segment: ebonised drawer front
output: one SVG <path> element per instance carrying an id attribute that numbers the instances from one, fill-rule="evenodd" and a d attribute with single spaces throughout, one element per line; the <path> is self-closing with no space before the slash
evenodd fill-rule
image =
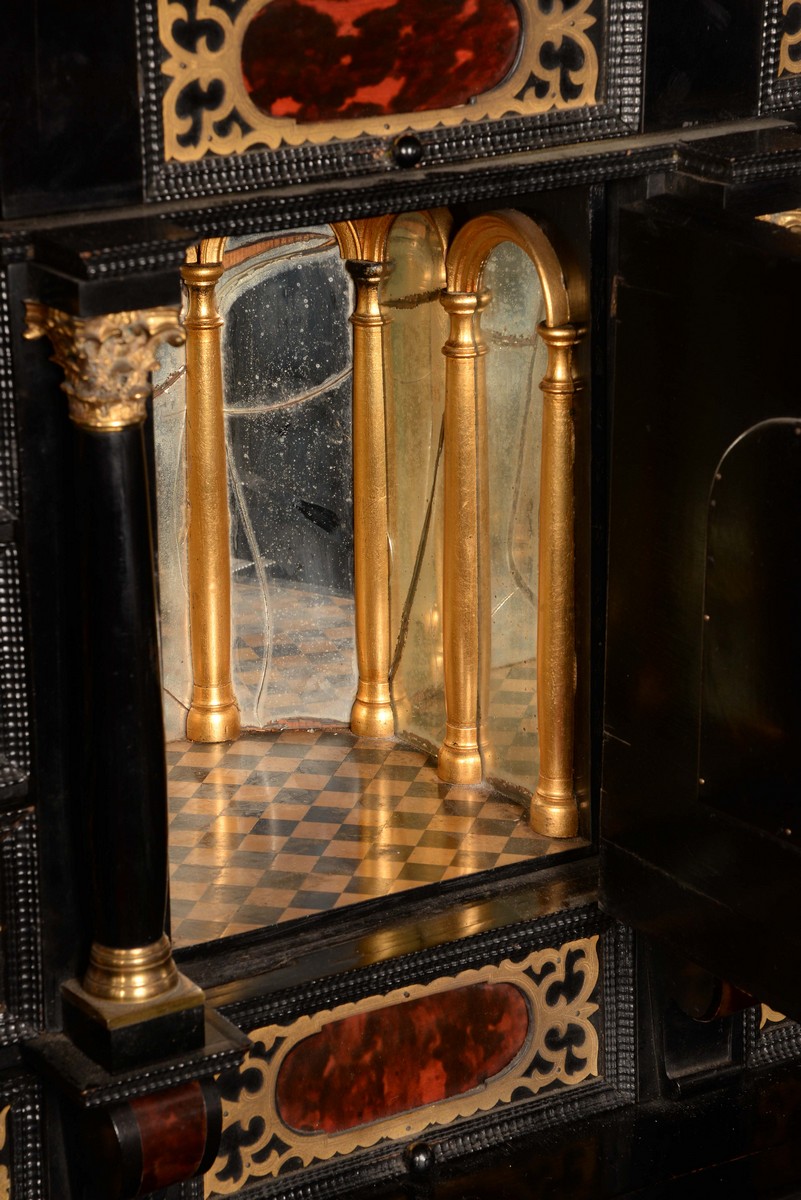
<path id="1" fill-rule="evenodd" d="M 142 0 L 140 25 L 145 76 L 145 143 L 151 195 L 170 196 L 383 172 L 638 131 L 641 93 L 643 0 L 399 0 Z"/>
<path id="2" fill-rule="evenodd" d="M 205 1180 L 206 1196 L 319 1197 L 350 1196 L 355 1185 L 379 1184 L 407 1169 L 410 1142 L 434 1165 L 554 1124 L 580 1112 L 584 1117 L 629 1103 L 633 1094 L 631 944 L 626 930 L 608 923 L 592 905 L 408 955 L 285 992 L 238 1002 L 227 1009 L 254 1044 L 241 1067 L 219 1076 L 224 1108 L 220 1155 Z"/>

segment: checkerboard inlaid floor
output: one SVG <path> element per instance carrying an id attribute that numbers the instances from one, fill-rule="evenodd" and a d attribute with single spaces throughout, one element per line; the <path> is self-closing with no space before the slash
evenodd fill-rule
<path id="1" fill-rule="evenodd" d="M 493 778 L 512 781 L 525 786 L 533 792 L 536 787 L 539 758 L 536 692 L 536 665 L 532 660 L 508 666 L 495 668 L 490 672 L 489 739 L 491 744 L 493 763 L 491 773 Z"/>
<path id="2" fill-rule="evenodd" d="M 529 829 L 526 815 L 511 801 L 489 791 L 440 784 L 431 755 L 399 744 L 359 740 L 342 728 L 319 731 L 290 730 L 244 734 L 230 745 L 209 746 L 180 742 L 168 744 L 172 934 L 177 945 L 200 942 L 277 923 L 540 856 L 569 847 L 573 842 L 544 840 Z"/>

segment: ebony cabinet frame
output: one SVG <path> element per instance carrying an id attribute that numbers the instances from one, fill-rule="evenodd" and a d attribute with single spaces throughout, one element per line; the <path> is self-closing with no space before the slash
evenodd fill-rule
<path id="1" fill-rule="evenodd" d="M 757 1129 L 783 1162 L 788 1187 L 801 1177 L 790 1118 L 772 1128 L 772 1117 L 798 1098 L 799 1034 L 789 1021 L 761 1025 L 756 1012 L 720 1018 L 729 1024 L 705 1035 L 714 1069 L 695 1073 L 680 1025 L 639 936 L 632 955 L 630 926 L 644 929 L 759 994 L 765 975 L 737 970 L 738 927 L 726 929 L 727 953 L 709 953 L 717 928 L 705 919 L 688 939 L 698 907 L 679 877 L 688 849 L 674 828 L 672 863 L 650 861 L 643 796 L 632 796 L 630 768 L 614 746 L 608 749 L 600 810 L 602 738 L 622 677 L 640 667 L 627 636 L 631 549 L 615 543 L 622 477 L 632 466 L 624 414 L 617 335 L 630 280 L 623 210 L 669 195 L 695 219 L 730 228 L 801 201 L 801 73 L 782 66 L 782 49 L 801 27 L 801 0 L 721 0 L 711 20 L 708 6 L 678 6 L 675 0 L 608 0 L 606 102 L 598 107 L 419 133 L 413 163 L 396 154 L 394 139 L 368 138 L 165 165 L 160 125 L 160 64 L 154 0 L 114 10 L 92 2 L 68 19 L 57 0 L 11 0 L 19 47 L 3 78 L 2 225 L 1 358 L 0 537 L 13 547 L 22 591 L 13 598 L 15 630 L 10 678 L 33 729 L 0 742 L 8 767 L 0 777 L 3 905 L 10 907 L 7 1008 L 0 1016 L 0 1103 L 12 1103 L 11 1167 L 25 1195 L 45 1195 L 43 1142 L 47 1141 L 51 1195 L 90 1196 L 67 1162 L 53 1062 L 72 1051 L 63 1036 L 60 983 L 79 972 L 89 949 L 86 921 L 89 860 L 79 829 L 81 720 L 75 705 L 82 667 L 76 639 L 78 576 L 70 433 L 56 369 L 42 346 L 23 341 L 23 302 L 32 298 L 83 317 L 179 302 L 179 272 L 187 249 L 207 233 L 246 234 L 447 204 L 460 221 L 505 204 L 545 218 L 561 233 L 568 271 L 587 271 L 592 311 L 590 528 L 583 548 L 591 621 L 582 633 L 593 667 L 584 703 L 597 846 L 580 863 L 549 861 L 551 911 L 536 906 L 547 872 L 518 870 L 386 904 L 372 903 L 336 924 L 331 966 L 316 954 L 320 925 L 303 935 L 292 929 L 179 952 L 178 964 L 237 1025 L 273 1011 L 299 1012 L 393 986 L 398 977 L 424 979 L 582 920 L 612 930 L 604 984 L 626 1035 L 613 1047 L 618 1071 L 594 1116 L 568 1103 L 505 1122 L 503 1115 L 441 1132 L 441 1163 L 454 1194 L 482 1179 L 473 1154 L 515 1164 L 517 1174 L 579 1171 L 587 1194 L 609 1196 L 651 1183 L 624 1150 L 635 1128 L 659 1148 L 662 1130 L 710 1131 L 709 1146 L 671 1142 L 659 1176 L 719 1169 L 735 1179 L 741 1142 Z M 369 1162 L 353 1160 L 330 1182 L 347 1195 L 357 1188 L 439 1187 L 401 1143 Z M 763 844 L 750 937 L 780 949 L 797 939 L 797 909 L 767 903 L 776 859 L 795 870 L 798 855 L 785 845 L 772 857 Z M 396 950 L 366 967 L 357 957 L 373 921 L 390 919 L 401 932 Z M 441 931 L 456 909 L 490 922 L 449 943 Z M 782 968 L 764 997 L 779 1004 L 798 995 L 791 969 Z M 129 1078 L 103 1085 L 114 1102 L 144 1095 L 152 1084 Z M 302 1173 L 268 1193 L 289 1195 L 307 1184 Z M 199 1195 L 198 1181 L 172 1185 L 171 1197 Z M 597 911 L 593 889 L 599 873 L 603 900 L 616 925 Z M 663 1069 L 667 1037 L 681 1086 Z M 607 1176 L 595 1160 L 605 1145 L 615 1168 Z M 186 1068 L 175 1063 L 158 1078 L 184 1080 Z M 613 552 L 607 570 L 611 473 Z M 635 481 L 630 495 L 653 499 L 646 483 Z M 45 1035 L 51 1058 L 36 1050 L 34 1034 Z M 487 888 L 492 916 L 481 908 L 477 888 Z M 670 800 L 662 796 L 661 818 L 670 826 Z M 681 78 L 664 107 L 666 82 Z M 36 43 L 35 18 L 46 33 Z"/>

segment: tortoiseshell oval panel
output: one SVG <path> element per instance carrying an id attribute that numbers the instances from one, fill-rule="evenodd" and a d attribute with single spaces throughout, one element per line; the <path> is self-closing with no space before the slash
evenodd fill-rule
<path id="1" fill-rule="evenodd" d="M 284 1123 L 298 1132 L 334 1134 L 469 1092 L 506 1069 L 526 1044 L 530 1018 L 526 998 L 515 985 L 483 983 L 436 994 L 333 1022 L 293 1047 L 280 1069 L 276 1086 L 276 1106 Z"/>
<path id="2" fill-rule="evenodd" d="M 522 37 L 521 16 L 513 0 L 369 0 L 270 0 L 254 17 L 243 36 L 242 69 L 249 97 L 261 111 L 274 118 L 291 118 L 300 123 L 417 112 L 460 105 L 500 84 L 514 65 Z"/>

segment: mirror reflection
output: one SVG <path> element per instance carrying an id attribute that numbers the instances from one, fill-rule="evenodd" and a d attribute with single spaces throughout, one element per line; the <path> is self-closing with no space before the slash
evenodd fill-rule
<path id="1" fill-rule="evenodd" d="M 547 366 L 547 348 L 535 331 L 545 315 L 542 291 L 536 269 L 522 248 L 505 242 L 491 253 L 483 277 L 491 298 L 481 322 L 487 344 L 487 421 L 491 616 L 488 699 L 483 732 L 486 774 L 503 790 L 518 790 L 529 795 L 536 789 L 538 761 L 536 693 L 537 593 L 539 535 L 538 524 L 542 435 L 542 394 L 538 386 Z"/>

